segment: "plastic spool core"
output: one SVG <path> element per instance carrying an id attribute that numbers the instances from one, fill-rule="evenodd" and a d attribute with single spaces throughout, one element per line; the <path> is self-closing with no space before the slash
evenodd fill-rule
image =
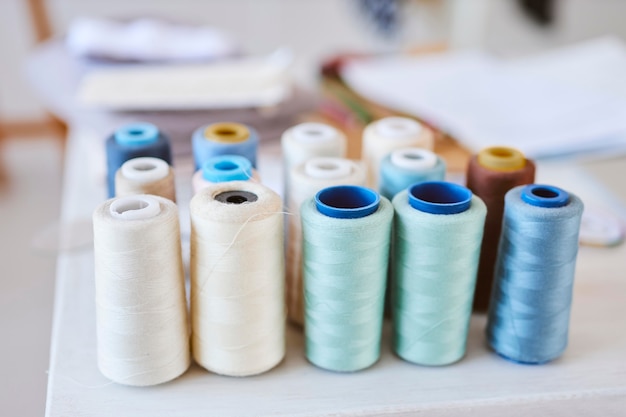
<path id="1" fill-rule="evenodd" d="M 143 220 L 152 218 L 158 215 L 161 211 L 159 202 L 153 197 L 146 195 L 134 195 L 115 199 L 111 204 L 109 208 L 112 217 L 123 220 Z"/>
<path id="2" fill-rule="evenodd" d="M 507 147 L 490 147 L 484 149 L 478 153 L 477 158 L 479 164 L 485 168 L 500 171 L 511 171 L 524 168 L 526 164 L 526 160 L 523 154 L 519 151 L 513 148 Z"/>
<path id="3" fill-rule="evenodd" d="M 142 157 L 138 158 L 135 158 L 125 162 L 121 168 L 121 172 L 124 177 L 131 180 L 142 182 L 149 182 L 161 180 L 167 176 L 169 172 L 169 165 L 165 161 L 158 158 L 148 157 Z"/>
<path id="4" fill-rule="evenodd" d="M 247 158 L 237 155 L 224 155 L 211 158 L 202 165 L 202 178 L 213 183 L 241 180 L 239 181 L 246 181 L 252 178 L 252 164 Z"/>
<path id="5" fill-rule="evenodd" d="M 126 125 L 116 130 L 114 135 L 115 139 L 118 144 L 136 146 L 154 143 L 158 140 L 159 134 L 159 130 L 155 125 L 148 123 L 135 123 L 133 124 Z"/>
<path id="6" fill-rule="evenodd" d="M 432 181 L 413 185 L 408 190 L 408 195 L 409 205 L 413 208 L 420 211 L 433 214 L 455 214 L 463 212 L 470 208 L 472 196 L 472 192 L 467 188 L 456 184 L 443 181 Z"/>
<path id="7" fill-rule="evenodd" d="M 204 136 L 207 140 L 211 140 L 224 143 L 237 143 L 245 141 L 249 137 L 250 133 L 246 126 L 238 123 L 232 123 L 226 122 L 224 123 L 216 123 L 208 126 L 204 132 Z"/>
<path id="8" fill-rule="evenodd" d="M 400 149 L 392 152 L 390 158 L 392 164 L 398 167 L 414 171 L 424 171 L 435 167 L 437 163 L 437 157 L 434 153 L 424 149 L 414 148 L 408 148 L 404 149 Z"/>
<path id="9" fill-rule="evenodd" d="M 521 192 L 521 199 L 528 204 L 539 207 L 552 208 L 562 207 L 568 204 L 569 200 L 569 195 L 566 191 L 554 186 L 538 184 L 532 184 L 524 187 Z"/>
<path id="10" fill-rule="evenodd" d="M 421 124 L 414 120 L 400 117 L 388 117 L 378 121 L 375 126 L 376 132 L 382 137 L 390 139 L 404 139 L 417 136 L 421 133 L 422 128 Z"/>
<path id="11" fill-rule="evenodd" d="M 350 175 L 352 171 L 352 167 L 350 162 L 344 159 L 327 157 L 318 157 L 310 159 L 306 162 L 305 161 L 304 170 L 306 175 L 312 178 L 319 179 L 337 179 L 346 177 Z"/>
<path id="12" fill-rule="evenodd" d="M 235 190 L 231 191 L 226 191 L 219 194 L 215 196 L 215 199 L 220 202 L 227 204 L 239 204 L 250 203 L 254 202 L 258 200 L 258 196 L 251 192 L 240 190 Z"/>
<path id="13" fill-rule="evenodd" d="M 380 202 L 380 197 L 378 193 L 368 188 L 359 186 L 341 185 L 326 188 L 318 192 L 315 197 L 315 201 L 317 209 L 321 214 L 335 218 L 348 218 L 352 219 L 365 217 L 373 213 L 378 209 Z"/>
<path id="14" fill-rule="evenodd" d="M 294 127 L 292 133 L 294 139 L 299 142 L 305 143 L 324 142 L 331 141 L 337 134 L 336 130 L 330 126 L 319 123 L 303 123 Z"/>

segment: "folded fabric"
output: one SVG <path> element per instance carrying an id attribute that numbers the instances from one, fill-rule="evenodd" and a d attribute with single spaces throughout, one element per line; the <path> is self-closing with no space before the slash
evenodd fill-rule
<path id="1" fill-rule="evenodd" d="M 125 22 L 101 18 L 91 18 L 84 17 L 73 20 L 68 30 L 66 40 L 67 47 L 76 56 L 93 57 L 125 61 L 161 62 L 172 61 L 187 61 L 210 60 L 234 55 L 238 49 L 233 40 L 223 32 L 207 26 L 195 26 L 178 24 L 150 18 L 142 18 Z"/>

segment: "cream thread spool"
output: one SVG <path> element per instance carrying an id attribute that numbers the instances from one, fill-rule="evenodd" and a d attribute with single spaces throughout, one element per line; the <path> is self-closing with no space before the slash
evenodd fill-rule
<path id="1" fill-rule="evenodd" d="M 191 201 L 191 294 L 192 350 L 195 360 L 206 369 L 219 374 L 234 376 L 254 375 L 270 370 L 281 361 L 285 353 L 284 263 L 282 205 L 280 197 L 270 189 L 258 183 L 236 181 L 214 184 L 198 192 Z"/>
<path id="2" fill-rule="evenodd" d="M 281 144 L 284 160 L 284 195 L 285 201 L 289 201 L 289 176 L 292 168 L 301 164 L 314 157 L 330 157 L 345 158 L 347 150 L 347 141 L 345 135 L 341 132 L 333 127 L 325 124 L 309 122 L 299 124 L 288 129 L 283 134 L 281 140 Z"/>
<path id="3" fill-rule="evenodd" d="M 374 189 L 378 189 L 378 184 L 380 168 L 380 164 L 383 158 L 393 151 L 397 149 L 409 147 L 417 147 L 432 150 L 434 146 L 434 134 L 432 130 L 420 123 L 412 119 L 400 117 L 387 117 L 369 124 L 365 129 L 363 133 L 362 144 L 362 158 L 367 167 L 368 177 L 368 185 Z"/>
<path id="4" fill-rule="evenodd" d="M 186 371 L 190 364 L 189 337 L 177 206 L 169 199 L 148 195 L 134 195 L 108 200 L 97 208 L 93 213 L 98 366 L 103 375 L 117 383 L 138 386 L 155 385 L 174 379 Z"/>
<path id="5" fill-rule="evenodd" d="M 175 179 L 173 170 L 167 162 L 158 158 L 148 157 L 141 157 L 126 161 L 116 173 L 115 180 L 115 185 L 116 197 L 140 194 L 148 194 L 160 196 L 176 202 L 175 189 Z"/>
<path id="6" fill-rule="evenodd" d="M 291 322 L 300 325 L 304 325 L 304 307 L 302 273 L 302 230 L 300 212 L 300 207 L 303 202 L 325 188 L 337 185 L 353 185 L 364 186 L 366 181 L 365 172 L 361 165 L 357 162 L 342 158 L 318 157 L 309 160 L 292 168 L 290 175 L 290 184 L 288 210 L 292 215 L 288 216 L 288 242 L 286 254 L 287 299 L 288 317 Z"/>

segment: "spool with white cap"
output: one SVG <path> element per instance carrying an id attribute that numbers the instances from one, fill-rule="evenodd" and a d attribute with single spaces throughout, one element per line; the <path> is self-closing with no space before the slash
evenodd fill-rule
<path id="1" fill-rule="evenodd" d="M 100 205 L 93 213 L 97 344 L 98 366 L 103 375 L 117 383 L 128 385 L 143 386 L 159 384 L 175 378 L 184 373 L 190 363 L 189 339 L 178 215 L 178 210 L 175 204 L 168 199 L 151 195 L 133 195 L 109 200 Z"/>
<path id="2" fill-rule="evenodd" d="M 175 201 L 175 180 L 173 170 L 168 163 L 161 159 L 152 157 L 140 157 L 126 161 L 116 173 L 115 180 L 115 189 L 116 197 L 141 194 L 148 194 L 160 196 Z"/>
<path id="3" fill-rule="evenodd" d="M 331 157 L 342 158 L 346 156 L 347 148 L 347 141 L 343 133 L 331 126 L 320 123 L 307 122 L 299 124 L 288 129 L 283 134 L 281 140 L 284 161 L 285 187 L 284 195 L 285 201 L 289 201 L 289 176 L 292 168 L 305 162 L 309 159 L 315 157 Z"/>
<path id="4" fill-rule="evenodd" d="M 288 241 L 286 256 L 287 295 L 288 317 L 290 321 L 296 324 L 303 325 L 304 319 L 304 307 L 302 277 L 302 231 L 300 213 L 300 207 L 303 202 L 325 188 L 338 185 L 354 185 L 361 186 L 365 185 L 365 172 L 361 165 L 357 162 L 343 158 L 315 157 L 291 169 L 288 209 L 291 214 L 288 218 Z"/>
<path id="5" fill-rule="evenodd" d="M 445 178 L 446 165 L 442 158 L 429 150 L 418 148 L 411 147 L 395 150 L 388 155 L 381 161 L 379 184 L 379 193 L 391 200 L 396 194 L 414 184 L 429 181 L 441 181 Z"/>
<path id="6" fill-rule="evenodd" d="M 378 178 L 382 159 L 393 151 L 397 149 L 409 147 L 417 147 L 429 150 L 432 150 L 434 146 L 434 134 L 432 130 L 418 122 L 412 119 L 400 117 L 387 117 L 369 124 L 365 129 L 363 133 L 362 146 L 362 159 L 367 164 L 368 180 L 369 187 L 378 188 Z"/>

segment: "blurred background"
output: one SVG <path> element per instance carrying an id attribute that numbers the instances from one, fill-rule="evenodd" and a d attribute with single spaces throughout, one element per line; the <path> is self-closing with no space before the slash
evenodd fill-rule
<path id="1" fill-rule="evenodd" d="M 421 118 L 461 143 L 461 151 L 471 152 L 494 132 L 478 123 L 485 114 L 473 114 L 475 123 L 457 124 L 466 108 L 426 100 L 408 101 L 391 94 L 399 82 L 386 84 L 378 61 L 362 57 L 417 56 L 445 51 L 448 61 L 436 62 L 424 72 L 422 80 L 433 80 L 429 93 L 441 98 L 472 93 L 446 90 L 447 80 L 430 78 L 436 73 L 471 70 L 494 75 L 480 84 L 495 89 L 490 80 L 498 79 L 507 91 L 512 75 L 517 80 L 531 72 L 544 80 L 570 76 L 562 97 L 590 97 L 608 109 L 595 119 L 612 128 L 595 136 L 577 137 L 575 147 L 569 136 L 551 148 L 527 146 L 530 155 L 551 157 L 595 149 L 607 159 L 589 164 L 589 169 L 606 177 L 624 161 L 613 159 L 624 150 L 626 85 L 623 77 L 626 58 L 621 42 L 626 38 L 626 2 L 619 0 L 319 0 L 118 0 L 98 1 L 60 0 L 1 0 L 0 5 L 0 208 L 2 264 L 0 283 L 0 411 L 2 415 L 41 416 L 44 408 L 54 290 L 56 248 L 46 240 L 59 216 L 62 197 L 63 155 L 68 134 L 86 129 L 103 139 L 121 122 L 143 118 L 161 125 L 174 138 L 177 157 L 184 158 L 189 152 L 188 138 L 194 127 L 214 119 L 229 119 L 257 125 L 265 141 L 276 140 L 284 129 L 301 120 L 320 120 L 332 123 L 357 136 L 364 125 L 375 118 L 396 112 Z M 278 71 L 275 79 L 278 95 L 251 94 L 243 103 L 220 106 L 219 98 L 189 104 L 172 85 L 172 102 L 147 96 L 141 90 L 110 94 L 110 87 L 120 80 L 100 70 L 154 64 L 224 62 L 244 58 L 252 60 L 252 68 Z M 131 52 L 118 45 L 103 47 L 96 38 L 80 43 L 96 32 L 103 36 L 127 28 L 102 26 L 102 22 L 128 22 L 147 17 L 166 24 L 157 28 L 166 39 L 183 39 L 168 52 L 184 49 L 186 29 L 202 26 L 220 31 L 203 34 L 213 40 L 215 49 L 198 51 L 189 49 L 187 57 L 159 55 L 159 48 L 142 50 L 140 39 Z M 510 100 L 523 108 L 538 96 L 510 96 Z M 624 189 L 619 183 L 611 188 L 626 202 Z M 576 107 L 568 117 L 579 121 L 579 112 L 591 111 Z M 529 91 L 542 88 L 533 78 Z M 94 141 L 94 153 L 102 152 L 100 143 Z M 463 55 L 462 51 L 481 51 L 473 55 Z M 500 97 L 489 97 L 491 107 Z M 575 89 L 585 85 L 584 95 Z M 543 60 L 524 60 L 539 55 Z M 467 85 L 458 74 L 459 85 Z M 616 117 L 602 119 L 607 112 Z M 613 67 L 613 74 L 601 72 Z M 575 73 L 584 66 L 588 72 Z"/>

